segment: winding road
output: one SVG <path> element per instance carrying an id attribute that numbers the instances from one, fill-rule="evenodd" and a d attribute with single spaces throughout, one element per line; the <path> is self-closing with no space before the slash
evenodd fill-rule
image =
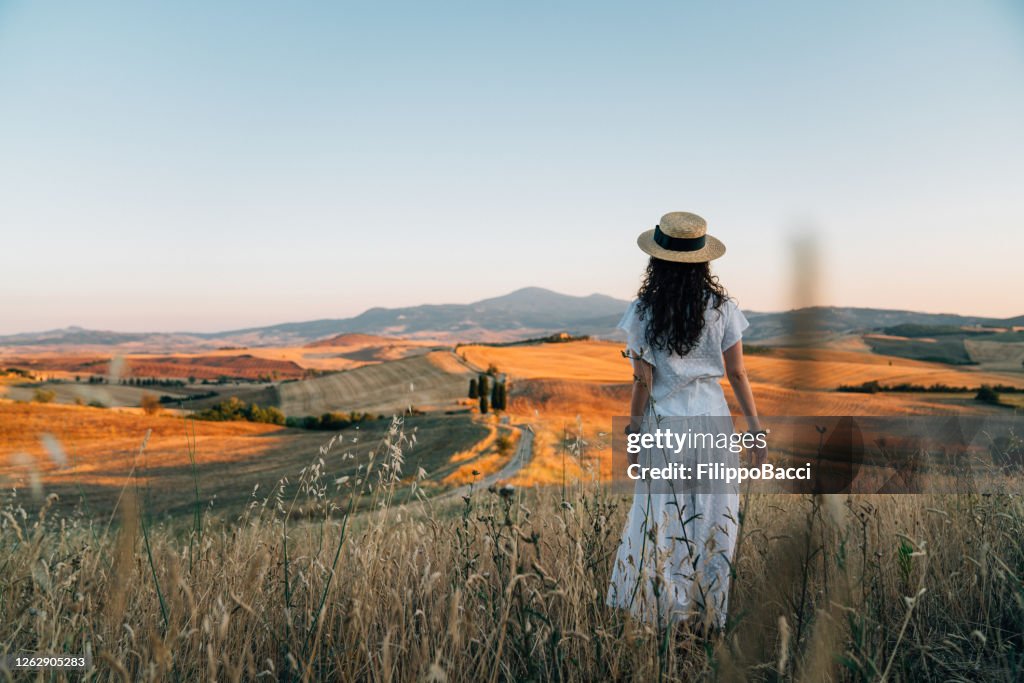
<path id="1" fill-rule="evenodd" d="M 518 442 L 516 451 L 507 463 L 499 471 L 485 476 L 471 485 L 464 485 L 434 496 L 431 500 L 441 500 L 469 495 L 472 486 L 472 490 L 484 490 L 499 481 L 510 478 L 528 464 L 532 457 L 533 429 L 528 423 L 511 425 L 520 431 L 521 436 Z M 469 370 L 475 373 L 482 373 L 486 371 L 464 358 L 452 347 L 451 354 L 454 359 Z"/>
<path id="2" fill-rule="evenodd" d="M 512 426 L 520 431 L 521 435 L 515 452 L 508 462 L 498 471 L 485 476 L 472 484 L 467 484 L 431 497 L 434 501 L 470 495 L 471 488 L 477 491 L 486 489 L 499 481 L 510 478 L 529 462 L 532 456 L 533 431 L 529 424 L 518 424 Z"/>

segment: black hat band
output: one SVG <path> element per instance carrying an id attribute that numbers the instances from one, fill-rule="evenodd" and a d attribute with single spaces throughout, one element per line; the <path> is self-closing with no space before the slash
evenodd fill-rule
<path id="1" fill-rule="evenodd" d="M 654 242 L 665 249 L 675 251 L 690 252 L 700 250 L 705 246 L 706 236 L 702 236 L 694 238 L 678 238 L 667 235 L 661 231 L 660 226 L 656 226 L 653 237 Z"/>

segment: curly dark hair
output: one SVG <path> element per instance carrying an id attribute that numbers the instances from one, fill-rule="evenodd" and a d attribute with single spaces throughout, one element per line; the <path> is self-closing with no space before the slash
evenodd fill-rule
<path id="1" fill-rule="evenodd" d="M 716 310 L 727 300 L 728 294 L 717 278 L 711 272 L 709 262 L 691 263 L 666 261 L 652 257 L 649 262 L 638 295 L 638 312 L 642 320 L 647 318 L 646 339 L 651 347 L 666 348 L 682 356 L 690 352 L 699 340 L 705 324 L 705 310 L 710 302 Z"/>

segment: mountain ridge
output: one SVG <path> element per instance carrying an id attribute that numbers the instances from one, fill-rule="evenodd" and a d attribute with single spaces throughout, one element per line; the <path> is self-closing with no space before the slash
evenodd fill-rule
<path id="1" fill-rule="evenodd" d="M 538 287 L 524 287 L 505 294 L 464 304 L 428 304 L 391 308 L 376 306 L 348 318 L 324 318 L 210 332 L 119 332 L 112 330 L 92 330 L 78 326 L 0 336 L 0 346 L 67 345 L 117 346 L 122 345 L 166 347 L 191 344 L 208 348 L 227 344 L 255 346 L 300 345 L 342 334 L 365 334 L 445 341 L 508 341 L 558 332 L 614 338 L 620 336 L 615 326 L 629 302 L 599 293 L 582 296 L 569 295 Z M 944 313 L 924 313 L 905 310 L 858 307 L 822 306 L 775 312 L 745 311 L 752 326 L 745 337 L 754 342 L 784 335 L 801 315 L 813 331 L 834 333 L 870 330 L 901 324 L 976 326 L 980 325 L 1009 326 L 1024 325 L 1024 315 L 1005 319 Z"/>

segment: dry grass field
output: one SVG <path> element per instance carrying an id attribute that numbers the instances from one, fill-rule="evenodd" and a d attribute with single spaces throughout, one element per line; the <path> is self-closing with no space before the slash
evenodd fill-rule
<path id="1" fill-rule="evenodd" d="M 432 342 L 359 334 L 345 334 L 301 346 L 283 347 L 251 347 L 244 349 L 231 349 L 219 350 L 206 355 L 230 358 L 247 355 L 270 362 L 291 363 L 300 368 L 329 372 L 351 369 L 368 364 L 396 360 L 426 353 L 436 345 Z"/>
<path id="2" fill-rule="evenodd" d="M 74 506 L 83 498 L 92 512 L 109 515 L 128 482 L 148 487 L 153 513 L 176 515 L 189 512 L 195 503 L 193 478 L 198 478 L 203 504 L 218 512 L 238 513 L 249 501 L 257 484 L 264 495 L 283 477 L 290 477 L 318 454 L 321 446 L 338 436 L 355 457 L 351 465 L 369 452 L 389 427 L 389 419 L 367 422 L 338 433 L 289 429 L 260 423 L 195 421 L 169 414 L 154 416 L 90 407 L 26 404 L 0 401 L 0 481 L 5 489 L 15 487 L 27 494 L 37 487 L 41 495 L 58 494 L 62 510 Z M 409 417 L 405 426 L 410 436 L 415 434 L 416 447 L 408 452 L 411 474 L 421 467 L 431 476 L 423 488 L 442 488 L 439 482 L 478 457 L 489 456 L 493 449 L 478 446 L 494 429 L 464 416 Z M 458 459 L 451 457 L 459 451 L 471 452 L 474 457 Z M 346 464 L 337 470 L 353 469 Z"/>
<path id="3" fill-rule="evenodd" d="M 213 392 L 209 398 L 188 399 L 186 403 L 189 409 L 200 410 L 221 401 L 235 397 L 248 403 L 256 403 L 262 406 L 277 405 L 277 384 L 270 382 L 249 382 L 235 381 L 203 385 L 198 383 L 181 386 L 136 386 L 113 383 L 93 384 L 68 380 L 57 380 L 41 382 L 26 382 L 22 381 L 17 384 L 0 385 L 0 397 L 15 401 L 36 401 L 37 390 L 52 392 L 54 403 L 70 405 L 98 405 L 106 407 L 139 407 L 144 397 L 176 397 L 183 400 L 190 396 L 199 396 Z M 173 402 L 166 407 L 179 405 Z"/>
<path id="4" fill-rule="evenodd" d="M 985 384 L 1006 384 L 1024 388 L 1024 373 L 999 373 L 977 370 L 971 366 L 957 368 L 938 363 L 841 351 L 779 348 L 764 354 L 747 355 L 746 364 L 753 381 L 795 388 L 829 390 L 844 385 L 855 385 L 874 380 L 883 385 L 910 384 L 925 386 L 936 384 L 976 387 Z"/>
<path id="5" fill-rule="evenodd" d="M 473 374 L 447 351 L 434 351 L 426 354 L 385 363 L 368 365 L 354 369 L 300 382 L 284 383 L 279 386 L 280 408 L 288 415 L 317 415 L 329 411 L 355 411 L 386 414 L 407 412 L 410 408 L 421 409 L 431 408 L 452 409 L 467 395 L 469 379 Z"/>
<path id="6" fill-rule="evenodd" d="M 623 344 L 614 342 L 592 341 L 534 344 L 507 346 L 465 345 L 459 347 L 458 353 L 463 354 L 468 361 L 479 367 L 485 368 L 492 364 L 515 378 L 535 379 L 544 378 L 556 378 L 609 383 L 630 381 L 632 374 L 628 364 L 622 357 Z"/>
<path id="7" fill-rule="evenodd" d="M 345 334 L 302 346 L 282 347 L 245 347 L 205 350 L 201 352 L 151 353 L 128 351 L 113 353 L 108 349 L 78 350 L 70 351 L 45 347 L 30 350 L 13 348 L 0 349 L 0 367 L 18 367 L 48 378 L 73 379 L 77 375 L 84 379 L 94 375 L 106 376 L 110 373 L 112 357 L 118 357 L 117 377 L 160 378 L 210 380 L 226 377 L 253 380 L 264 378 L 279 380 L 302 378 L 310 371 L 332 372 L 424 354 L 437 346 L 434 342 L 355 334 Z"/>
<path id="8" fill-rule="evenodd" d="M 888 385 L 908 383 L 926 386 L 937 383 L 975 387 L 985 384 L 1007 384 L 1024 388 L 1024 373 L 977 371 L 971 366 L 955 367 L 940 363 L 877 355 L 872 353 L 837 349 L 771 347 L 746 356 L 746 362 L 752 381 L 789 388 L 827 390 L 840 386 L 875 381 Z M 471 362 L 482 368 L 492 364 L 518 378 L 530 379 L 553 378 L 614 383 L 631 381 L 632 374 L 629 365 L 622 357 L 623 344 L 614 342 L 583 341 L 579 342 L 496 347 L 482 346 L 462 346 L 459 350 Z"/>
<path id="9" fill-rule="evenodd" d="M 1024 666 L 1024 505 L 1018 495 L 896 496 L 746 496 L 743 501 L 728 624 L 723 636 L 707 638 L 687 626 L 641 623 L 603 603 L 629 499 L 604 489 L 611 418 L 626 411 L 632 374 L 618 344 L 598 342 L 459 348 L 467 362 L 444 350 L 387 361 L 377 340 L 355 340 L 367 362 L 345 372 L 275 386 L 290 415 L 357 410 L 383 414 L 433 406 L 434 414 L 365 423 L 336 435 L 241 422 L 192 422 L 178 415 L 149 416 L 95 408 L 0 401 L 0 479 L 0 644 L 11 650 L 92 654 L 94 667 L 86 680 L 647 681 L 1019 681 Z M 755 393 L 762 415 L 1012 413 L 956 394 L 836 392 L 837 385 L 867 382 L 976 386 L 988 382 L 1019 386 L 1023 375 L 879 356 L 850 344 L 829 349 L 785 348 L 747 355 Z M 443 415 L 443 409 L 464 401 L 472 366 L 492 365 L 510 377 L 510 423 L 529 423 L 534 431 L 532 460 L 504 487 L 475 487 L 469 496 L 428 496 L 497 471 L 507 459 L 510 429 L 495 416 Z M 305 350 L 324 354 L 345 346 L 316 345 Z"/>
<path id="10" fill-rule="evenodd" d="M 164 395 L 185 396 L 191 391 L 199 391 L 199 389 L 189 389 L 185 387 L 143 387 L 115 384 L 99 384 L 79 383 L 63 380 L 34 383 L 23 383 L 19 386 L 15 385 L 0 386 L 0 396 L 15 401 L 33 401 L 37 389 L 53 392 L 54 402 L 63 404 L 100 403 L 105 406 L 139 406 L 143 396 L 148 395 L 160 396 Z"/>
<path id="11" fill-rule="evenodd" d="M 1011 343 L 966 339 L 964 343 L 966 351 L 972 360 L 979 363 L 987 369 L 1010 370 L 1020 371 L 1024 365 L 1024 343 Z"/>
<path id="12" fill-rule="evenodd" d="M 265 350 L 258 354 L 243 350 L 194 354 L 137 354 L 118 356 L 116 376 L 120 378 L 190 378 L 215 380 L 221 377 L 228 377 L 254 380 L 262 377 L 280 379 L 300 378 L 307 374 L 303 367 L 286 358 L 268 358 Z M 5 356 L 1 361 L 4 366 L 22 368 L 37 374 L 72 380 L 76 376 L 107 376 L 111 375 L 112 357 L 108 356 L 59 354 Z"/>
<path id="13" fill-rule="evenodd" d="M 30 515 L 9 495 L 0 502 L 0 632 L 5 646 L 20 651 L 89 654 L 94 664 L 87 680 L 593 681 L 597 680 L 730 681 L 1016 681 L 1024 664 L 1024 546 L 1024 510 L 1020 496 L 752 496 L 744 499 L 728 621 L 723 637 L 706 638 L 686 626 L 639 622 L 603 604 L 613 557 L 629 500 L 579 478 L 563 489 L 476 491 L 463 499 L 411 508 L 394 505 L 419 482 L 407 479 L 409 435 L 396 423 L 378 441 L 373 468 L 361 468 L 340 483 L 349 444 L 339 443 L 312 457 L 292 474 L 299 486 L 256 497 L 238 519 L 204 519 L 190 528 L 168 527 L 152 517 L 145 487 L 126 486 L 115 525 L 47 510 Z M 370 498 L 374 512 L 353 514 L 352 501 Z M 54 680 L 77 680 L 77 675 L 56 674 Z"/>
<path id="14" fill-rule="evenodd" d="M 459 347 L 468 361 L 482 368 L 492 364 L 509 375 L 512 387 L 509 410 L 514 421 L 530 421 L 537 431 L 532 462 L 512 480 L 518 485 L 559 484 L 590 471 L 602 473 L 610 461 L 609 431 L 612 418 L 627 411 L 632 373 L 620 343 L 593 341 L 492 347 L 481 345 Z M 1001 410 L 972 401 L 971 394 L 941 395 L 922 393 L 891 393 L 867 394 L 835 392 L 840 385 L 877 381 L 885 386 L 906 383 L 926 386 L 937 383 L 975 387 L 985 384 L 1002 384 L 1024 387 L 1024 373 L 979 372 L 971 368 L 876 355 L 847 343 L 846 348 L 772 348 L 746 355 L 746 363 L 761 416 L 826 415 L 983 414 Z M 723 385 L 734 414 L 740 412 L 727 383 Z M 583 458 L 571 451 L 578 438 L 583 445 Z"/>

